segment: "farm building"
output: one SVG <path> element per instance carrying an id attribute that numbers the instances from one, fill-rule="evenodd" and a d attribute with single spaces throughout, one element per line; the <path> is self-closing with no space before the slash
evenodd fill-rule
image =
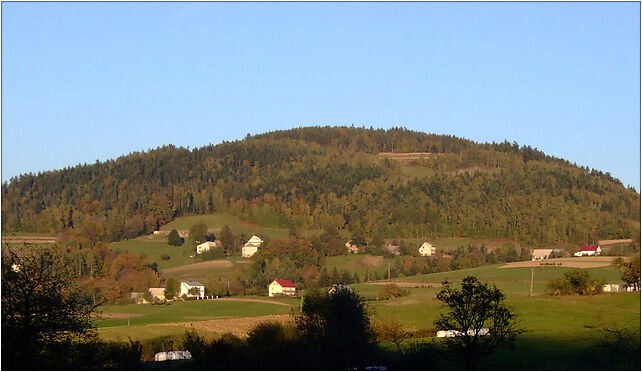
<path id="1" fill-rule="evenodd" d="M 193 281 L 187 281 L 185 282 L 181 282 L 180 285 L 180 291 L 179 296 L 181 296 L 185 295 L 189 297 L 198 297 L 203 298 L 205 295 L 205 288 L 203 284 L 199 282 Z M 193 293 L 194 292 L 193 290 L 195 287 L 198 291 L 198 295 L 197 295 L 190 293 L 191 289 Z"/>
<path id="2" fill-rule="evenodd" d="M 580 257 L 583 256 L 589 256 L 600 255 L 601 253 L 601 249 L 599 245 L 592 245 L 590 246 L 586 246 L 582 247 L 581 251 L 574 253 L 574 256 Z"/>
<path id="3" fill-rule="evenodd" d="M 294 283 L 288 280 L 279 279 L 275 279 L 268 287 L 269 297 L 274 297 L 275 295 L 290 296 L 296 296 L 296 287 Z"/>
<path id="4" fill-rule="evenodd" d="M 156 298 L 160 300 L 165 300 L 165 288 L 161 287 L 155 287 L 153 288 L 149 288 L 149 290 L 148 290 L 152 297 L 152 298 Z"/>
<path id="5" fill-rule="evenodd" d="M 255 235 L 254 234 L 242 248 L 242 257 L 246 258 L 251 257 L 258 251 L 258 247 L 263 243 L 262 239 Z"/>
<path id="6" fill-rule="evenodd" d="M 602 286 L 603 292 L 633 292 L 638 290 L 634 286 L 625 284 L 606 284 Z"/>
<path id="7" fill-rule="evenodd" d="M 551 257 L 553 249 L 534 249 L 532 253 L 532 261 L 547 259 Z"/>
<path id="8" fill-rule="evenodd" d="M 219 241 L 210 242 L 212 241 L 207 241 L 203 243 L 196 246 L 196 253 L 197 255 L 209 251 L 213 248 L 220 246 Z"/>
<path id="9" fill-rule="evenodd" d="M 143 292 L 131 292 L 131 299 L 137 304 L 144 304 L 149 303 L 144 299 Z"/>
<path id="10" fill-rule="evenodd" d="M 348 253 L 357 254 L 358 254 L 359 250 L 357 246 L 352 244 L 351 244 L 350 240 L 349 242 L 346 242 L 345 245 L 348 250 Z"/>
<path id="11" fill-rule="evenodd" d="M 418 248 L 420 256 L 431 256 L 436 253 L 436 248 L 433 246 L 428 242 L 425 242 Z"/>
<path id="12" fill-rule="evenodd" d="M 463 332 L 456 330 L 450 330 L 446 331 L 438 331 L 437 333 L 437 337 L 454 337 L 463 336 Z M 482 328 L 478 330 L 478 335 L 483 336 L 485 336 L 489 334 L 489 329 L 487 328 Z M 474 336 L 475 334 L 475 330 L 471 329 L 469 329 L 466 333 L 470 336 Z"/>
<path id="13" fill-rule="evenodd" d="M 192 357 L 190 352 L 188 351 L 170 351 L 166 352 L 159 352 L 155 354 L 155 358 L 153 359 L 157 362 L 162 361 L 172 360 L 191 359 Z"/>

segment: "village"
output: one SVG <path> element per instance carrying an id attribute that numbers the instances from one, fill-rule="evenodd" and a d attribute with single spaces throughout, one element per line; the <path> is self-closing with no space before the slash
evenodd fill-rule
<path id="1" fill-rule="evenodd" d="M 178 292 L 172 297 L 167 295 L 167 287 L 150 287 L 147 294 L 142 292 L 131 292 L 131 300 L 138 304 L 146 304 L 152 302 L 159 302 L 179 300 L 209 300 L 218 299 L 220 295 L 208 295 L 204 284 L 196 280 L 185 280 L 180 282 Z M 564 260 L 554 260 L 568 258 L 569 254 L 565 250 L 557 248 L 548 248 L 546 249 L 533 249 L 531 255 L 531 261 L 536 262 L 540 266 L 562 266 Z M 267 286 L 267 297 L 295 297 L 299 295 L 296 284 L 290 279 L 284 278 L 274 278 Z M 254 235 L 241 247 L 241 258 L 252 258 L 260 249 L 263 241 L 258 235 Z M 601 255 L 602 250 L 599 245 L 585 245 L 578 251 L 573 253 L 573 257 L 596 257 Z M 630 292 L 639 290 L 637 286 L 624 284 L 604 284 L 602 288 L 603 292 L 620 292 L 625 291 Z M 206 241 L 195 246 L 195 256 L 205 253 L 222 245 L 220 241 L 216 239 L 212 241 Z M 437 248 L 427 241 L 417 247 L 418 255 L 422 257 L 430 257 L 435 255 Z M 349 241 L 344 244 L 348 253 L 353 255 L 363 253 L 363 249 L 361 249 Z M 382 248 L 389 253 L 396 256 L 400 255 L 400 245 L 387 244 Z"/>

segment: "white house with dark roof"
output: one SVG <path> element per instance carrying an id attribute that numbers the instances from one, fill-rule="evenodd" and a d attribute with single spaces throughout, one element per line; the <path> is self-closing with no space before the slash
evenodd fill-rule
<path id="1" fill-rule="evenodd" d="M 205 295 L 205 287 L 202 283 L 195 281 L 186 281 L 180 283 L 180 288 L 179 297 L 183 297 L 181 296 L 186 295 L 189 297 L 199 297 L 203 298 Z M 198 295 L 194 295 L 190 293 L 191 288 L 192 289 L 194 288 L 198 289 L 199 294 Z"/>

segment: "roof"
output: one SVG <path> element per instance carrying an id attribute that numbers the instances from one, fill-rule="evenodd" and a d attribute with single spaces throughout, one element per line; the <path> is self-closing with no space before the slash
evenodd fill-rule
<path id="1" fill-rule="evenodd" d="M 296 285 L 292 282 L 288 280 L 282 279 L 275 279 L 274 281 L 276 282 L 283 287 L 296 287 Z"/>
<path id="2" fill-rule="evenodd" d="M 581 250 L 582 251 L 596 251 L 599 246 L 597 245 L 592 245 L 590 246 L 583 246 Z"/>
<path id="3" fill-rule="evenodd" d="M 551 249 L 534 249 L 532 253 L 533 255 L 544 254 L 548 254 L 552 253 L 553 250 Z"/>
<path id="4" fill-rule="evenodd" d="M 182 282 L 190 286 L 205 286 L 201 283 L 196 281 L 184 281 L 186 282 Z"/>

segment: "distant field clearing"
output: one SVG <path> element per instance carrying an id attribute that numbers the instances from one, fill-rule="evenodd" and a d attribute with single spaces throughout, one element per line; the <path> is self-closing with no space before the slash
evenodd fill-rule
<path id="1" fill-rule="evenodd" d="M 547 264 L 549 265 L 561 263 L 560 267 L 589 268 L 605 267 L 609 266 L 615 257 L 605 256 L 597 256 L 593 257 L 584 257 L 562 258 L 533 261 L 511 262 L 498 268 L 513 268 L 536 267 L 544 266 L 543 264 Z"/>
<path id="2" fill-rule="evenodd" d="M 58 238 L 54 236 L 2 236 L 2 243 L 15 243 L 13 244 L 20 243 L 54 243 L 58 242 Z"/>
<path id="3" fill-rule="evenodd" d="M 632 239 L 616 239 L 614 240 L 602 240 L 598 241 L 599 246 L 600 245 L 604 245 L 621 244 L 632 243 Z"/>
<path id="4" fill-rule="evenodd" d="M 211 260 L 213 261 L 208 261 L 181 266 L 160 270 L 164 273 L 173 273 L 185 271 L 190 271 L 202 269 L 221 268 L 226 268 L 233 267 L 234 264 L 230 261 L 224 260 Z M 248 261 L 237 261 L 244 263 Z"/>

